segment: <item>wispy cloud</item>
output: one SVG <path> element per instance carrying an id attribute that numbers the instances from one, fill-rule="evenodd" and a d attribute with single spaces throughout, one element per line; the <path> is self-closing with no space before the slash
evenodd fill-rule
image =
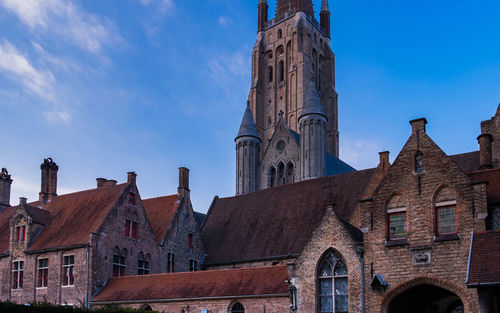
<path id="1" fill-rule="evenodd" d="M 228 81 L 233 79 L 235 77 L 241 77 L 247 75 L 249 72 L 250 60 L 244 57 L 242 53 L 237 52 L 229 55 L 218 56 L 213 58 L 209 60 L 207 64 L 211 78 L 215 79 L 223 84 Z"/>
<path id="2" fill-rule="evenodd" d="M 170 11 L 170 10 L 174 8 L 174 1 L 172 0 L 140 0 L 141 3 L 146 6 L 153 6 L 158 9 L 162 13 L 166 13 Z"/>
<path id="3" fill-rule="evenodd" d="M 48 122 L 53 123 L 62 122 L 67 123 L 71 120 L 72 116 L 69 112 L 65 111 L 58 111 L 55 110 L 51 111 L 47 111 L 43 112 L 44 117 L 45 117 Z"/>
<path id="4" fill-rule="evenodd" d="M 373 167 L 377 165 L 378 161 L 378 153 L 383 150 L 377 140 L 350 138 L 352 137 L 348 135 L 344 135 L 340 143 L 340 155 L 341 159 L 357 169 L 361 169 Z"/>
<path id="5" fill-rule="evenodd" d="M 82 8 L 76 5 L 75 2 L 59 0 L 0 0 L 0 5 L 17 16 L 25 24 L 33 31 L 46 31 L 54 33 L 85 50 L 94 53 L 100 52 L 103 46 L 113 43 L 120 39 L 117 34 L 112 35 L 110 31 L 117 28 L 109 20 L 104 20 L 87 12 Z"/>
<path id="6" fill-rule="evenodd" d="M 48 100 L 54 100 L 55 96 L 53 90 L 53 85 L 55 82 L 55 78 L 51 72 L 37 69 L 33 66 L 27 57 L 21 53 L 8 41 L 4 41 L 4 43 L 0 45 L 0 69 L 8 73 L 14 79 L 19 81 L 27 88 L 41 97 Z"/>
<path id="7" fill-rule="evenodd" d="M 231 21 L 231 19 L 223 16 L 220 16 L 218 19 L 219 24 L 224 27 L 227 27 L 228 25 Z"/>

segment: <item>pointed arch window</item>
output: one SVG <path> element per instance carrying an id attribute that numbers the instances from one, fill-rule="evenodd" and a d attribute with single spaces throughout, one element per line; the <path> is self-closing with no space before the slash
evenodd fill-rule
<path id="1" fill-rule="evenodd" d="M 276 183 L 276 170 L 274 166 L 272 166 L 269 172 L 269 187 L 274 187 Z"/>
<path id="2" fill-rule="evenodd" d="M 283 82 L 285 77 L 284 70 L 284 62 L 282 59 L 279 63 L 279 69 L 280 77 L 279 75 L 280 82 Z"/>
<path id="3" fill-rule="evenodd" d="M 268 67 L 268 80 L 269 82 L 273 82 L 273 69 L 270 65 L 270 67 Z"/>
<path id="4" fill-rule="evenodd" d="M 323 258 L 318 269 L 318 284 L 319 288 L 318 303 L 319 313 L 329 312 L 331 313 L 348 312 L 348 273 L 346 265 L 338 253 L 332 250 Z"/>
<path id="5" fill-rule="evenodd" d="M 420 151 L 418 151 L 415 156 L 415 173 L 422 173 L 423 171 L 423 153 Z"/>
<path id="6" fill-rule="evenodd" d="M 240 302 L 235 302 L 237 303 L 234 303 L 231 309 L 231 313 L 244 313 L 245 311 L 244 307 L 243 306 Z"/>
<path id="7" fill-rule="evenodd" d="M 277 184 L 280 185 L 284 185 L 286 183 L 285 172 L 285 166 L 283 162 L 280 162 L 278 166 L 278 179 Z"/>
<path id="8" fill-rule="evenodd" d="M 294 164 L 291 162 L 289 162 L 287 166 L 287 183 L 294 183 L 294 172 L 295 174 L 294 168 Z"/>

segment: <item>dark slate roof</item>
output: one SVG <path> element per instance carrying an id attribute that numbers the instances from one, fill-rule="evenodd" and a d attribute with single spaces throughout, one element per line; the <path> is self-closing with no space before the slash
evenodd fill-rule
<path id="1" fill-rule="evenodd" d="M 228 198 L 215 199 L 201 231 L 201 235 L 207 255 L 205 263 L 209 265 L 237 263 L 252 260 L 290 256 L 300 254 L 313 232 L 319 225 L 325 214 L 327 205 L 332 204 L 337 216 L 345 221 L 349 221 L 357 204 L 374 173 L 374 169 L 365 170 L 309 180 L 287 185 L 270 188 L 252 193 Z"/>
<path id="2" fill-rule="evenodd" d="M 206 216 L 207 215 L 199 212 L 194 212 L 194 216 L 199 229 L 201 227 L 205 219 Z"/>
<path id="3" fill-rule="evenodd" d="M 236 138 L 247 136 L 255 137 L 260 139 L 254 119 L 252 113 L 248 104 L 247 105 L 247 106 L 242 120 L 238 134 Z"/>
<path id="4" fill-rule="evenodd" d="M 354 168 L 349 165 L 338 158 L 328 153 L 327 152 L 326 163 L 326 175 L 329 176 L 345 173 L 356 171 Z"/>
<path id="5" fill-rule="evenodd" d="M 50 212 L 51 220 L 45 227 L 38 237 L 34 241 L 27 251 L 34 251 L 81 245 L 89 243 L 91 232 L 97 232 L 112 208 L 117 202 L 119 197 L 124 190 L 127 184 L 122 184 L 111 186 L 104 186 L 99 188 L 58 196 L 53 199 L 42 208 Z"/>
<path id="6" fill-rule="evenodd" d="M 500 230 L 490 231 L 478 233 L 474 233 L 470 256 L 470 263 L 467 283 L 469 286 L 488 285 L 495 284 L 500 286 Z"/>
<path id="7" fill-rule="evenodd" d="M 469 173 L 468 175 L 472 182 L 483 181 L 488 181 L 487 190 L 487 200 L 489 205 L 500 204 L 500 168 L 496 168 L 494 169 L 490 169 Z"/>
<path id="8" fill-rule="evenodd" d="M 155 274 L 143 276 L 128 276 L 116 278 L 110 278 L 103 290 L 92 299 L 92 303 L 106 302 L 104 303 L 125 301 L 130 302 L 139 302 L 155 300 L 184 299 L 226 297 L 237 297 L 270 295 L 279 296 L 288 296 L 288 271 L 286 266 L 273 266 L 237 269 L 190 272 L 163 274 Z"/>
<path id="9" fill-rule="evenodd" d="M 454 155 L 449 156 L 461 169 L 464 173 L 468 173 L 479 170 L 479 162 L 480 164 L 479 157 L 479 151 L 476 151 L 472 152 Z"/>
<path id="10" fill-rule="evenodd" d="M 157 239 L 158 243 L 161 243 L 165 237 L 168 230 L 173 220 L 179 206 L 178 194 L 148 199 L 142 200 L 142 203 L 156 239 Z"/>
<path id="11" fill-rule="evenodd" d="M 304 90 L 304 107 L 300 115 L 300 117 L 311 114 L 316 114 L 326 116 L 322 106 L 319 94 L 316 88 L 316 85 L 312 79 L 310 79 L 306 86 Z"/>
<path id="12" fill-rule="evenodd" d="M 43 225 L 44 225 L 48 224 L 51 220 L 50 212 L 46 210 L 30 205 L 26 205 L 26 209 L 28 213 L 32 218 L 33 222 Z"/>

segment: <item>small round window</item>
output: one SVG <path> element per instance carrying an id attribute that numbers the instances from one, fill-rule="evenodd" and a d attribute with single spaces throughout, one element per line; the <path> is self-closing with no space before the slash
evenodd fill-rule
<path id="1" fill-rule="evenodd" d="M 276 146 L 276 150 L 280 152 L 284 151 L 285 147 L 286 147 L 286 143 L 282 140 L 281 140 L 277 142 Z"/>

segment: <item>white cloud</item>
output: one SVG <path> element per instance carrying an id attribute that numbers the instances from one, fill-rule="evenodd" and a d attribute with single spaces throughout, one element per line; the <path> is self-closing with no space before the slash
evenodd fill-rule
<path id="1" fill-rule="evenodd" d="M 383 151 L 380 144 L 375 140 L 361 139 L 351 138 L 347 135 L 345 135 L 340 142 L 340 158 L 344 161 L 358 170 L 362 169 L 371 168 L 377 166 L 379 159 L 378 153 Z"/>
<path id="2" fill-rule="evenodd" d="M 228 81 L 235 77 L 241 77 L 249 74 L 250 60 L 244 57 L 241 53 L 238 52 L 231 55 L 226 55 L 220 56 L 213 58 L 208 61 L 208 65 L 210 76 L 214 79 L 223 83 Z"/>
<path id="3" fill-rule="evenodd" d="M 111 22 L 102 20 L 96 16 L 88 13 L 82 8 L 77 6 L 74 2 L 59 0 L 0 0 L 0 5 L 11 12 L 17 15 L 22 22 L 27 25 L 34 31 L 45 31 L 52 32 L 60 36 L 85 50 L 95 53 L 97 53 L 101 50 L 103 45 L 108 45 L 112 42 L 119 40 L 119 36 L 112 36 L 109 30 L 115 28 Z"/>
<path id="4" fill-rule="evenodd" d="M 141 3 L 146 6 L 150 6 L 150 5 L 154 6 L 159 9 L 161 13 L 166 13 L 172 9 L 173 9 L 174 5 L 174 1 L 172 0 L 140 0 Z"/>
<path id="5" fill-rule="evenodd" d="M 228 26 L 228 25 L 231 21 L 231 19 L 226 17 L 220 16 L 218 19 L 219 24 L 224 27 Z"/>
<path id="6" fill-rule="evenodd" d="M 5 40 L 4 43 L 0 45 L 0 70 L 3 70 L 22 82 L 23 85 L 35 93 L 44 98 L 50 100 L 54 100 L 53 86 L 55 79 L 51 72 L 39 70 L 34 67 L 25 55 L 21 54 L 12 44 Z"/>
<path id="7" fill-rule="evenodd" d="M 69 112 L 65 111 L 58 111 L 54 110 L 52 111 L 48 111 L 42 112 L 47 121 L 52 123 L 59 122 L 63 122 L 67 124 L 71 120 L 72 116 Z"/>
<path id="8" fill-rule="evenodd" d="M 73 60 L 56 56 L 48 52 L 38 43 L 32 41 L 32 45 L 34 49 L 38 54 L 43 62 L 51 65 L 55 68 L 61 69 L 66 72 L 82 72 L 82 66 L 77 62 Z M 90 70 L 87 66 L 86 71 Z"/>

